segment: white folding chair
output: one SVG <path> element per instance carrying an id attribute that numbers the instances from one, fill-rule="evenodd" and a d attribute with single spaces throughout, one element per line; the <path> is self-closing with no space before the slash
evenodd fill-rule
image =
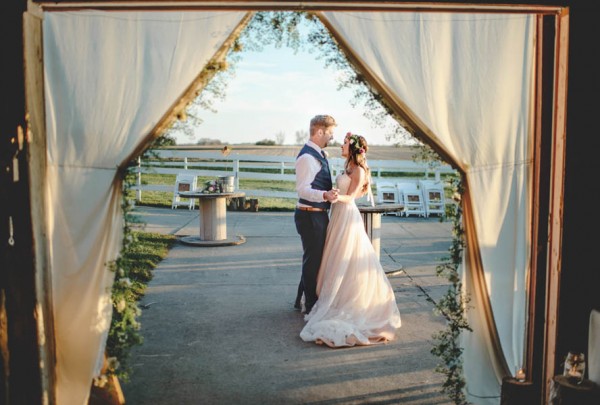
<path id="1" fill-rule="evenodd" d="M 397 190 L 392 182 L 382 181 L 376 182 L 377 198 L 377 204 L 399 204 L 399 195 Z M 389 213 L 384 213 L 385 216 Z"/>
<path id="2" fill-rule="evenodd" d="M 398 192 L 393 183 L 381 181 L 376 183 L 377 195 L 377 203 L 380 204 L 387 204 L 385 203 L 398 204 Z"/>
<path id="3" fill-rule="evenodd" d="M 376 184 L 377 200 L 377 204 L 397 204 L 399 201 L 398 191 L 397 190 L 392 182 L 382 181 L 377 181 Z"/>
<path id="4" fill-rule="evenodd" d="M 179 197 L 179 192 L 192 191 L 196 190 L 197 182 L 197 176 L 183 173 L 176 174 L 177 175 L 173 191 L 172 206 L 171 208 L 173 209 L 180 205 L 188 205 L 189 209 L 191 210 L 195 208 L 195 198 L 187 199 Z"/>
<path id="5" fill-rule="evenodd" d="M 399 215 L 403 215 L 407 217 L 411 215 L 426 216 L 426 212 L 423 195 L 416 182 L 410 182 L 400 182 L 396 183 L 396 188 L 400 196 L 400 201 L 404 206 L 403 210 L 401 211 Z"/>
<path id="6" fill-rule="evenodd" d="M 426 218 L 433 214 L 443 216 L 445 215 L 445 196 L 442 182 L 429 180 L 420 180 L 419 183 L 424 199 L 425 210 L 426 212 Z"/>

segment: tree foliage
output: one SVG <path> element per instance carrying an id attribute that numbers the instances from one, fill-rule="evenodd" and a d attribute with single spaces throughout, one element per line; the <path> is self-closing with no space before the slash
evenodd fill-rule
<path id="1" fill-rule="evenodd" d="M 223 144 L 221 140 L 217 139 L 207 138 L 200 138 L 196 143 L 196 144 L 201 146 L 212 145 L 221 145 Z"/>
<path id="2" fill-rule="evenodd" d="M 264 146 L 272 146 L 276 145 L 276 142 L 273 140 L 265 138 L 265 139 L 257 141 L 255 144 L 255 145 Z"/>
<path id="3" fill-rule="evenodd" d="M 176 141 L 174 137 L 173 137 L 171 133 L 168 133 L 163 135 L 156 138 L 151 144 L 148 149 L 157 149 L 176 145 Z"/>
<path id="4" fill-rule="evenodd" d="M 285 132 L 281 131 L 278 131 L 275 135 L 275 140 L 277 145 L 283 145 L 285 142 L 286 137 Z"/>
<path id="5" fill-rule="evenodd" d="M 309 134 L 308 131 L 304 130 L 299 130 L 294 133 L 295 138 L 295 142 L 297 145 L 301 145 L 305 143 L 308 139 L 309 138 Z"/>

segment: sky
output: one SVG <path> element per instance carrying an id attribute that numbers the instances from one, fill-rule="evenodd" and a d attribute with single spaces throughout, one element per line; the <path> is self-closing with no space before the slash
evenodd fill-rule
<path id="1" fill-rule="evenodd" d="M 302 50 L 297 53 L 286 47 L 277 48 L 266 47 L 262 52 L 244 52 L 235 69 L 235 77 L 227 79 L 226 100 L 216 102 L 214 106 L 218 113 L 203 110 L 199 117 L 204 121 L 196 130 L 193 139 L 184 134 L 174 134 L 178 144 L 194 143 L 203 138 L 218 139 L 228 144 L 251 143 L 265 139 L 276 140 L 276 135 L 281 133 L 286 134 L 284 144 L 296 144 L 296 131 L 308 131 L 310 119 L 316 114 L 328 114 L 333 116 L 338 123 L 333 138 L 341 143 L 345 134 L 349 131 L 363 135 L 371 145 L 390 145 L 396 142 L 386 140 L 384 129 L 374 127 L 371 121 L 363 116 L 360 107 L 354 108 L 350 103 L 353 93 L 348 89 L 337 90 L 336 73 L 333 67 L 325 68 L 323 60 L 317 60 L 315 55 Z"/>

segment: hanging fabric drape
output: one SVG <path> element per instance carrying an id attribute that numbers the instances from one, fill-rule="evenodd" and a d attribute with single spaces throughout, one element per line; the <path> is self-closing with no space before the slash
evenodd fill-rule
<path id="1" fill-rule="evenodd" d="M 45 13 L 43 27 L 48 168 L 47 173 L 48 217 L 57 359 L 57 404 L 86 404 L 93 377 L 99 373 L 112 314 L 111 288 L 114 275 L 107 266 L 118 256 L 122 236 L 121 187 L 117 168 L 140 144 L 161 118 L 178 99 L 240 22 L 245 12 L 115 12 L 76 11 Z"/>
<path id="2" fill-rule="evenodd" d="M 532 154 L 531 116 L 535 21 L 532 15 L 492 14 L 373 12 L 327 12 L 322 14 L 324 21 L 343 42 L 362 69 L 385 86 L 391 98 L 396 98 L 411 111 L 399 111 L 401 116 L 408 112 L 419 118 L 425 133 L 432 134 L 434 142 L 465 172 L 468 192 L 463 197 L 469 201 L 464 220 L 472 243 L 464 269 L 466 291 L 472 299 L 468 317 L 474 332 L 464 334 L 464 365 L 469 400 L 476 404 L 499 403 L 501 377 L 523 365 L 527 297 L 525 289 L 530 257 L 530 217 Z"/>
<path id="3" fill-rule="evenodd" d="M 328 12 L 321 15 L 366 70 L 386 87 L 387 92 L 415 115 L 443 152 L 465 172 L 467 184 L 465 219 L 470 245 L 464 261 L 465 287 L 473 299 L 468 319 L 475 332 L 465 334 L 465 372 L 472 403 L 498 403 L 501 377 L 523 364 L 526 303 L 525 281 L 530 257 L 529 218 L 532 151 L 531 110 L 534 37 L 534 17 L 509 14 L 409 13 L 391 12 Z M 137 148 L 244 17 L 243 12 L 120 12 L 77 11 L 44 13 L 43 33 L 48 164 L 46 192 L 55 321 L 57 355 L 58 403 L 86 403 L 92 378 L 99 371 L 111 314 L 110 291 L 113 275 L 106 266 L 118 256 L 122 236 L 121 193 L 117 168 Z"/>

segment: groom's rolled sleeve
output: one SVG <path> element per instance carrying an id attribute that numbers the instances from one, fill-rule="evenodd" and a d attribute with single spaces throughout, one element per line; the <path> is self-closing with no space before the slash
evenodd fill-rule
<path id="1" fill-rule="evenodd" d="M 308 154 L 303 154 L 297 159 L 295 164 L 296 178 L 296 188 L 299 198 L 314 202 L 324 202 L 323 193 L 328 190 L 316 190 L 311 187 L 311 184 L 314 180 L 317 174 L 321 169 L 321 163 L 319 162 L 313 157 Z"/>

